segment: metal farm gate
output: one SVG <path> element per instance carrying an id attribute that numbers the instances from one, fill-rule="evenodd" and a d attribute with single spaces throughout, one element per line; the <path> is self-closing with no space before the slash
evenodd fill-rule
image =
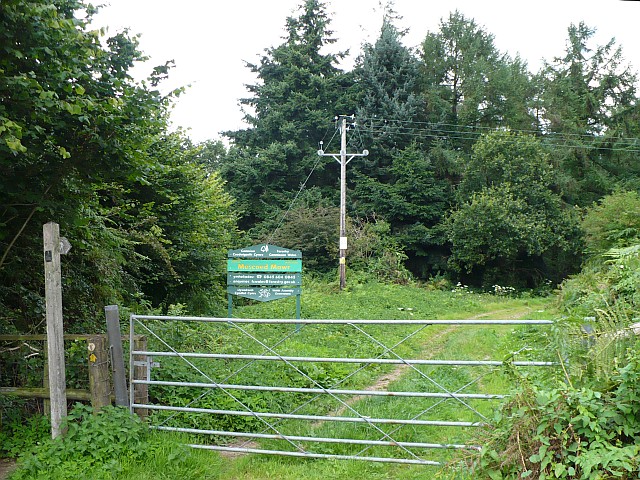
<path id="1" fill-rule="evenodd" d="M 502 359 L 439 359 L 436 351 L 425 351 L 431 339 L 441 338 L 454 329 L 499 329 L 522 325 L 545 326 L 554 322 L 542 320 L 274 320 L 131 315 L 130 334 L 147 336 L 148 347 L 130 351 L 131 410 L 149 412 L 153 428 L 202 435 L 203 441 L 193 447 L 222 451 L 429 465 L 439 465 L 461 450 L 478 451 L 480 446 L 455 441 L 465 429 L 487 426 L 497 400 L 505 397 L 509 392 L 491 392 L 491 376 L 501 375 Z M 513 354 L 512 365 L 520 367 L 552 367 L 558 362 L 522 358 L 525 348 Z M 142 403 L 134 397 L 134 390 L 148 389 L 150 401 Z M 159 404 L 154 399 L 165 398 L 167 403 Z"/>

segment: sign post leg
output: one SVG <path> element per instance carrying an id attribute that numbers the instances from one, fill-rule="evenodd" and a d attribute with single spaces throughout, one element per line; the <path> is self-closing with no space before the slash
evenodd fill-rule
<path id="1" fill-rule="evenodd" d="M 296 296 L 296 319 L 300 321 L 301 315 L 301 295 L 299 294 L 297 295 Z M 296 324 L 296 332 L 300 331 L 301 327 L 301 324 Z"/>
<path id="2" fill-rule="evenodd" d="M 232 318 L 233 303 L 232 302 L 232 294 L 228 294 L 228 318 Z"/>

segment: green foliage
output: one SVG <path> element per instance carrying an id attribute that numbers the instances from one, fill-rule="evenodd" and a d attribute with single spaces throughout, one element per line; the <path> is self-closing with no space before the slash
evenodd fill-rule
<path id="1" fill-rule="evenodd" d="M 157 163 L 149 173 L 149 183 L 138 188 L 132 195 L 135 200 L 131 221 L 138 222 L 142 219 L 149 219 L 149 228 L 140 236 L 136 252 L 145 260 L 136 266 L 141 291 L 150 299 L 153 305 L 167 305 L 181 302 L 189 304 L 189 309 L 194 313 L 208 313 L 221 298 L 226 252 L 236 237 L 235 216 L 231 197 L 225 192 L 223 182 L 217 172 L 207 172 L 204 167 L 193 161 L 192 156 L 200 154 L 200 150 L 192 147 L 176 134 L 162 138 L 152 146 L 152 153 Z M 196 299 L 206 297 L 210 299 L 202 305 Z"/>
<path id="2" fill-rule="evenodd" d="M 581 225 L 585 233 L 586 251 L 591 255 L 603 254 L 608 250 L 614 248 L 624 248 L 640 242 L 640 195 L 635 191 L 620 191 L 604 197 L 596 204 L 587 209 Z"/>
<path id="3" fill-rule="evenodd" d="M 348 232 L 351 243 L 347 257 L 350 271 L 357 272 L 364 276 L 374 278 L 384 283 L 408 284 L 414 276 L 405 268 L 406 255 L 399 239 L 391 233 L 390 226 L 388 222 L 374 218 L 370 221 L 362 221 L 358 219 L 352 219 L 348 226 Z"/>
<path id="4" fill-rule="evenodd" d="M 261 228 L 254 229 L 251 233 L 258 236 L 260 241 L 302 251 L 305 271 L 317 275 L 325 275 L 337 271 L 339 224 L 339 209 L 325 204 L 317 194 L 317 190 L 308 190 L 298 206 L 289 210 L 285 218 L 262 222 Z M 400 239 L 391 233 L 389 223 L 378 218 L 364 219 L 348 217 L 346 227 L 349 246 L 347 253 L 348 269 L 352 271 L 369 274 L 381 281 L 405 283 L 411 278 L 411 274 L 403 264 L 407 257 L 402 248 Z M 273 228 L 273 233 L 261 232 L 262 228 L 269 229 Z M 313 206 L 315 200 L 318 204 Z"/>
<path id="5" fill-rule="evenodd" d="M 635 87 L 636 75 L 625 65 L 621 50 L 612 39 L 604 45 L 595 46 L 590 45 L 596 30 L 581 22 L 569 26 L 565 52 L 563 57 L 555 57 L 552 62 L 546 63 L 541 73 L 543 77 L 543 94 L 542 98 L 545 109 L 544 117 L 551 131 L 578 134 L 600 134 L 610 126 L 617 125 L 624 108 L 629 107 L 635 96 Z"/>
<path id="6" fill-rule="evenodd" d="M 494 36 L 478 26 L 474 20 L 466 18 L 461 12 L 455 11 L 445 20 L 441 20 L 438 32 L 428 33 L 422 44 L 425 90 L 430 120 L 436 123 L 442 123 L 449 127 L 459 125 L 464 127 L 489 126 L 509 126 L 513 128 L 529 129 L 536 124 L 528 107 L 534 94 L 524 62 L 517 58 L 513 60 L 498 51 L 494 43 Z M 463 135 L 451 139 L 452 145 L 470 147 L 469 136 Z"/>
<path id="7" fill-rule="evenodd" d="M 630 318 L 634 318 L 637 314 L 640 297 L 640 278 L 637 271 L 640 266 L 640 257 L 638 244 L 624 249 L 612 249 L 604 255 L 590 260 L 580 273 L 565 280 L 562 284 L 560 295 L 560 302 L 563 308 L 572 315 L 586 317 L 596 315 L 600 312 L 617 311 Z"/>
<path id="8" fill-rule="evenodd" d="M 390 232 L 411 259 L 412 270 L 424 270 L 433 268 L 441 259 L 439 255 L 441 246 L 444 242 L 442 232 L 437 225 L 453 201 L 452 191 L 447 181 L 438 176 L 433 160 L 415 143 L 402 150 L 395 153 L 383 179 L 379 180 L 373 175 L 369 177 L 358 173 L 353 193 L 355 210 L 362 216 L 376 216 L 388 223 L 391 227 Z"/>
<path id="9" fill-rule="evenodd" d="M 554 188 L 555 182 L 553 168 L 543 147 L 538 139 L 532 135 L 513 133 L 508 130 L 499 130 L 481 136 L 473 147 L 473 155 L 468 161 L 457 193 L 463 198 L 482 189 L 507 184 L 512 185 L 518 189 L 518 194 L 531 204 L 536 206 L 544 202 L 549 190 Z"/>
<path id="10" fill-rule="evenodd" d="M 398 122 L 419 121 L 424 119 L 424 101 L 420 93 L 419 63 L 413 52 L 401 43 L 404 34 L 395 27 L 388 11 L 386 11 L 379 36 L 374 45 L 368 44 L 363 45 L 363 53 L 358 59 L 354 72 L 357 92 L 358 106 L 356 112 L 359 124 L 365 123 L 360 140 L 362 147 L 368 149 L 370 153 L 369 161 L 359 162 L 353 168 L 376 181 L 385 183 L 391 172 L 388 171 L 393 156 L 411 144 L 411 137 L 403 134 L 403 124 Z"/>
<path id="11" fill-rule="evenodd" d="M 54 0 L 49 2 L 3 2 L 0 32 L 0 96 L 13 99 L 0 107 L 0 115 L 18 128 L 21 136 L 21 148 L 3 148 L 4 142 L 0 141 L 0 203 L 2 210 L 0 221 L 0 267 L 3 279 L 0 288 L 0 303 L 23 317 L 19 330 L 30 328 L 30 319 L 42 308 L 40 294 L 42 279 L 32 273 L 41 270 L 41 225 L 52 218 L 61 224 L 63 233 L 75 244 L 76 232 L 86 225 L 98 186 L 142 178 L 149 161 L 141 153 L 147 143 L 145 139 L 162 128 L 166 103 L 157 92 L 135 85 L 128 74 L 128 67 L 143 58 L 137 47 L 137 40 L 123 33 L 101 44 L 99 32 L 88 30 L 94 9 L 74 0 Z M 69 282 L 69 297 L 93 288 L 93 281 Z M 76 272 L 86 278 L 91 276 L 89 271 Z M 83 314 L 92 313 L 92 309 L 84 309 Z M 77 252 L 82 250 L 76 242 Z"/>
<path id="12" fill-rule="evenodd" d="M 104 304 L 133 304 L 146 295 L 155 304 L 177 302 L 209 291 L 222 284 L 219 260 L 235 230 L 230 199 L 224 194 L 221 180 L 196 166 L 203 148 L 195 149 L 179 135 L 167 133 L 169 107 L 179 90 L 163 95 L 155 89 L 170 69 L 171 61 L 154 69 L 147 82 L 136 83 L 129 72 L 135 63 L 145 60 L 136 38 L 126 31 L 108 39 L 90 26 L 97 9 L 78 0 L 18 1 L 3 2 L 0 24 L 0 97 L 12 100 L 0 104 L 0 304 L 14 327 L 20 332 L 42 329 L 40 320 L 44 307 L 41 270 L 42 224 L 52 220 L 61 225 L 61 234 L 69 239 L 73 250 L 61 261 L 65 294 L 64 312 L 69 332 L 95 329 Z"/>
<path id="13" fill-rule="evenodd" d="M 640 437 L 640 423 L 635 406 L 640 398 L 638 383 L 640 376 L 640 358 L 637 345 L 627 351 L 624 365 L 611 376 L 609 389 L 597 390 L 588 387 L 574 388 L 570 385 L 559 388 L 543 390 L 524 382 L 519 393 L 510 401 L 496 417 L 496 428 L 490 435 L 488 446 L 483 449 L 482 456 L 477 466 L 476 475 L 494 479 L 536 478 L 589 479 L 613 478 L 630 479 L 636 477 L 638 469 L 638 455 L 640 451 L 637 442 Z"/>
<path id="14" fill-rule="evenodd" d="M 596 30 L 582 23 L 569 25 L 565 52 L 563 56 L 554 58 L 552 62 L 546 62 L 539 75 L 541 108 L 540 113 L 543 129 L 549 133 L 549 139 L 566 147 L 554 149 L 555 162 L 564 174 L 563 193 L 571 203 L 585 206 L 612 191 L 616 183 L 638 175 L 638 168 L 634 153 L 623 152 L 628 145 L 627 137 L 638 137 L 637 122 L 630 122 L 637 102 L 636 84 L 637 76 L 625 63 L 621 50 L 612 39 L 604 45 L 591 45 Z M 562 135 L 557 142 L 558 134 Z"/>
<path id="15" fill-rule="evenodd" d="M 276 47 L 268 48 L 258 64 L 246 64 L 257 75 L 259 83 L 247 87 L 252 97 L 241 99 L 240 103 L 248 107 L 244 118 L 251 128 L 225 133 L 234 143 L 221 167 L 222 177 L 228 181 L 230 190 L 241 204 L 243 217 L 240 226 L 247 229 L 264 217 L 265 210 L 286 209 L 293 195 L 318 163 L 318 144 L 324 137 L 336 111 L 353 111 L 353 107 L 347 104 L 351 81 L 336 66 L 345 53 L 326 53 L 327 48 L 335 42 L 329 27 L 331 21 L 324 3 L 318 0 L 305 0 L 299 5 L 298 16 L 287 17 L 285 42 Z M 309 184 L 324 187 L 335 182 L 334 170 L 329 171 L 320 165 Z"/>
<path id="16" fill-rule="evenodd" d="M 65 419 L 66 434 L 54 440 L 49 439 L 31 453 L 26 453 L 20 461 L 19 468 L 13 475 L 14 479 L 64 478 L 73 479 L 83 472 L 94 471 L 96 478 L 116 470 L 120 460 L 127 457 L 140 458 L 144 455 L 146 427 L 137 417 L 131 415 L 128 410 L 122 408 L 106 407 L 95 415 L 90 407 L 77 404 Z"/>
<path id="17" fill-rule="evenodd" d="M 560 295 L 560 304 L 570 315 L 588 317 L 594 316 L 600 321 L 612 313 L 625 320 L 628 326 L 636 316 L 640 302 L 640 279 L 638 272 L 640 265 L 638 225 L 638 195 L 634 192 L 619 192 L 606 197 L 599 203 L 587 210 L 582 225 L 586 235 L 586 251 L 591 255 L 580 273 L 563 281 Z"/>
<path id="18" fill-rule="evenodd" d="M 482 137 L 474 147 L 474 156 L 468 165 L 459 191 L 465 202 L 448 216 L 447 222 L 448 238 L 452 245 L 452 254 L 449 261 L 454 268 L 468 272 L 477 269 L 485 285 L 506 279 L 507 283 L 532 287 L 540 283 L 547 277 L 559 281 L 576 263 L 580 241 L 577 221 L 570 211 L 563 209 L 560 198 L 551 191 L 553 180 L 550 166 L 540 144 L 533 137 L 502 132 L 496 132 Z M 563 262 L 559 261 L 562 254 L 569 258 Z"/>
<path id="19" fill-rule="evenodd" d="M 195 480 L 202 478 L 217 478 L 217 459 L 209 453 L 205 455 L 194 451 L 185 445 L 187 438 L 149 432 L 148 427 L 126 409 L 108 406 L 96 413 L 89 407 L 77 403 L 65 420 L 66 434 L 58 439 L 40 438 L 37 446 L 23 454 L 18 463 L 18 468 L 11 476 L 12 480 L 29 479 L 53 479 L 58 480 L 84 478 L 90 471 L 92 478 L 100 479 L 157 478 L 183 478 Z"/>
<path id="20" fill-rule="evenodd" d="M 270 243 L 289 248 L 303 251 L 303 264 L 305 268 L 316 273 L 326 273 L 335 268 L 336 264 L 335 260 L 338 256 L 339 209 L 331 206 L 326 206 L 321 203 L 315 206 L 307 206 L 303 204 L 288 211 L 287 217 L 283 219 L 282 224 L 270 234 L 261 235 L 262 239 Z M 265 222 L 265 226 L 271 226 L 269 223 Z"/>
<path id="21" fill-rule="evenodd" d="M 24 417 L 24 410 L 18 409 L 15 403 L 3 397 L 0 401 L 1 414 L 0 433 L 0 457 L 16 458 L 32 448 L 46 439 L 50 436 L 51 426 L 48 418 L 43 415 L 37 414 L 28 417 Z"/>

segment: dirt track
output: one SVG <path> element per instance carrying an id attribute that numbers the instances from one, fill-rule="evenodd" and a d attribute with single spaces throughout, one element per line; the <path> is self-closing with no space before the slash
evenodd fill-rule
<path id="1" fill-rule="evenodd" d="M 5 480 L 9 475 L 15 468 L 16 465 L 14 460 L 10 459 L 0 459 L 0 480 Z"/>

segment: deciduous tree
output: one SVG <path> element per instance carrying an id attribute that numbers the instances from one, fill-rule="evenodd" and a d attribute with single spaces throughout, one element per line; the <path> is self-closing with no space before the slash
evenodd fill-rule
<path id="1" fill-rule="evenodd" d="M 581 241 L 576 215 L 564 206 L 559 195 L 553 192 L 554 178 L 550 163 L 540 143 L 534 137 L 503 132 L 497 132 L 482 137 L 474 147 L 474 153 L 460 187 L 461 205 L 447 218 L 448 238 L 451 243 L 450 266 L 474 276 L 485 284 L 508 280 L 512 285 L 533 286 L 546 278 L 558 281 L 578 265 Z"/>

